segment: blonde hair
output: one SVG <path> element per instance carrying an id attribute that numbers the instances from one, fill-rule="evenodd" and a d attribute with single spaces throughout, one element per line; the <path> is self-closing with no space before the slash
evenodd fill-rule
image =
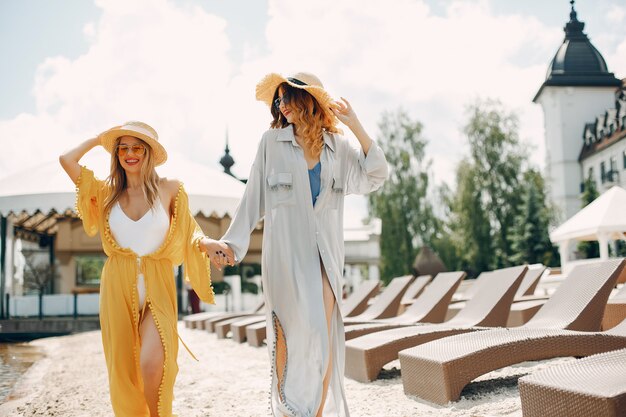
<path id="1" fill-rule="evenodd" d="M 303 139 L 306 147 L 310 150 L 314 157 L 319 157 L 324 146 L 323 133 L 325 131 L 331 133 L 341 133 L 341 131 L 337 126 L 337 120 L 331 110 L 322 108 L 318 102 L 313 96 L 303 89 L 295 88 L 286 83 L 282 83 L 277 87 L 272 104 L 278 96 L 279 90 L 282 86 L 283 94 L 289 95 L 289 107 L 294 116 L 294 129 L 296 134 Z M 285 128 L 289 123 L 280 110 L 272 106 L 271 111 L 273 119 L 270 125 L 273 128 Z"/>
<path id="2" fill-rule="evenodd" d="M 110 174 L 106 181 L 111 189 L 111 192 L 104 203 L 104 212 L 108 213 L 115 203 L 118 202 L 127 185 L 127 180 L 126 173 L 122 166 L 117 155 L 117 146 L 119 145 L 121 138 L 117 138 L 111 155 Z M 142 140 L 137 138 L 146 148 L 140 174 L 142 181 L 144 195 L 150 207 L 154 208 L 155 204 L 159 201 L 159 177 L 155 170 L 155 165 L 151 147 Z"/>

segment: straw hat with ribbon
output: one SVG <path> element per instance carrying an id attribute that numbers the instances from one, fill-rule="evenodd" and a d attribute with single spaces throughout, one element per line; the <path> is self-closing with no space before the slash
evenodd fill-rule
<path id="1" fill-rule="evenodd" d="M 310 73 L 300 72 L 287 77 L 277 73 L 271 73 L 265 76 L 256 86 L 256 99 L 265 103 L 271 107 L 276 90 L 281 83 L 286 83 L 292 87 L 304 90 L 313 96 L 323 109 L 329 111 L 334 101 L 324 88 L 322 83 L 317 76 Z"/>
<path id="2" fill-rule="evenodd" d="M 106 150 L 113 155 L 115 152 L 115 147 L 117 139 L 123 136 L 130 136 L 135 137 L 145 142 L 150 146 L 154 160 L 156 166 L 163 164 L 167 159 L 167 153 L 164 147 L 158 142 L 158 134 L 152 127 L 145 123 L 137 121 L 130 121 L 125 123 L 121 126 L 117 126 L 106 131 L 100 135 L 101 143 Z"/>

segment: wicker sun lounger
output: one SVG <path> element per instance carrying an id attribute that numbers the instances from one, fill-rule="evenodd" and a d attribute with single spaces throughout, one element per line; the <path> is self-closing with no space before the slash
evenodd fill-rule
<path id="1" fill-rule="evenodd" d="M 541 277 L 547 268 L 541 264 L 528 265 L 528 269 L 521 284 L 520 285 L 514 297 L 514 303 L 528 299 L 527 297 L 533 294 L 538 284 Z M 451 304 L 447 312 L 446 320 L 452 319 L 465 305 L 465 300 L 457 300 L 452 304 Z M 511 324 L 507 323 L 507 327 L 511 327 Z M 542 297 L 543 300 L 548 297 Z"/>
<path id="2" fill-rule="evenodd" d="M 371 321 L 367 323 L 350 325 L 345 326 L 345 339 L 348 340 L 378 331 L 390 329 L 418 323 L 440 323 L 444 320 L 450 299 L 465 276 L 465 273 L 461 271 L 455 272 L 447 272 L 439 273 L 423 292 L 405 312 L 396 317 Z"/>
<path id="3" fill-rule="evenodd" d="M 509 307 L 526 271 L 527 266 L 519 266 L 497 270 L 482 274 L 474 285 L 479 285 L 479 289 L 463 310 L 452 320 L 444 323 L 415 325 L 377 332 L 346 341 L 346 376 L 362 382 L 374 380 L 384 365 L 389 362 L 398 358 L 398 352 L 404 349 L 444 337 L 452 335 L 480 330 L 477 326 L 500 326 L 505 324 L 508 314 Z"/>
<path id="4" fill-rule="evenodd" d="M 441 405 L 458 398 L 463 387 L 478 376 L 503 367 L 529 360 L 538 360 L 562 356 L 584 356 L 600 352 L 626 347 L 626 323 L 603 333 L 587 333 L 599 330 L 605 305 L 611 290 L 624 268 L 625 260 L 620 259 L 591 264 L 576 266 L 565 281 L 532 319 L 522 327 L 507 329 L 492 329 L 473 334 L 462 334 L 414 347 L 400 352 L 399 356 L 405 393 L 416 396 Z"/>
<path id="5" fill-rule="evenodd" d="M 360 323 L 378 318 L 383 318 L 392 317 L 396 315 L 401 298 L 414 279 L 412 276 L 396 277 L 391 281 L 383 292 L 378 297 L 367 309 L 364 313 L 354 317 L 344 319 L 344 323 Z M 246 329 L 246 337 L 249 344 L 256 347 L 261 346 L 266 336 L 265 322 L 249 325 Z"/>
<path id="6" fill-rule="evenodd" d="M 225 339 L 230 333 L 233 329 L 233 325 L 237 325 L 241 326 L 241 324 L 247 322 L 247 323 L 258 322 L 265 320 L 266 316 L 263 312 L 259 314 L 247 314 L 243 316 L 239 316 L 224 320 L 221 321 L 214 324 L 214 331 L 218 339 Z M 245 325 L 244 330 L 245 332 Z"/>
<path id="7" fill-rule="evenodd" d="M 264 341 L 266 337 L 266 321 L 264 320 L 254 324 L 249 325 L 245 328 L 246 334 L 246 338 L 250 346 L 258 347 L 262 346 Z"/>
<path id="8" fill-rule="evenodd" d="M 182 318 L 186 328 L 190 328 L 192 329 L 199 328 L 200 325 L 204 320 L 217 317 L 226 313 L 221 311 L 219 312 L 216 311 L 212 312 L 206 312 L 191 314 Z"/>
<path id="9" fill-rule="evenodd" d="M 229 313 L 222 311 L 216 311 L 214 312 L 207 312 L 199 313 L 188 315 L 183 318 L 184 323 L 186 328 L 204 329 L 204 321 L 209 320 L 231 315 L 233 313 Z M 264 301 L 260 301 L 253 309 L 243 313 L 248 314 L 256 313 L 263 310 L 264 305 Z"/>
<path id="10" fill-rule="evenodd" d="M 248 311 L 228 313 L 218 317 L 204 320 L 203 325 L 204 330 L 211 332 L 215 332 L 218 325 L 225 322 L 232 322 L 233 319 L 240 319 L 248 317 L 254 315 L 263 314 L 265 304 L 263 303 L 260 309 L 256 308 L 253 312 Z"/>
<path id="11" fill-rule="evenodd" d="M 542 417 L 546 416 L 555 417 L 617 417 L 626 415 L 626 349 L 623 349 L 591 356 L 560 366 L 555 366 L 519 379 L 519 387 L 523 417 Z"/>
<path id="12" fill-rule="evenodd" d="M 517 303 L 517 299 L 511 307 L 511 310 L 507 324 L 507 327 L 515 327 L 523 325 L 530 320 L 545 303 L 549 296 L 525 296 Z M 610 298 L 605 309 L 604 317 L 601 329 L 606 330 L 616 325 L 626 318 L 626 285 L 614 296 Z M 623 276 L 626 276 L 624 272 Z"/>
<path id="13" fill-rule="evenodd" d="M 204 320 L 203 325 L 204 330 L 208 332 L 212 333 L 216 331 L 216 326 L 221 323 L 225 321 L 231 320 L 237 318 L 242 318 L 250 316 L 250 314 L 255 314 L 257 313 L 241 312 L 236 312 L 232 313 L 227 313 L 215 318 Z"/>
<path id="14" fill-rule="evenodd" d="M 413 282 L 406 291 L 400 302 L 398 312 L 398 316 L 405 311 L 407 307 L 411 305 L 422 293 L 427 286 L 432 280 L 432 275 L 422 275 L 421 276 L 417 276 Z"/>
<path id="15" fill-rule="evenodd" d="M 220 323 L 216 327 L 216 333 L 225 337 L 229 327 L 232 334 L 232 340 L 238 343 L 244 343 L 247 339 L 247 327 L 251 325 L 255 325 L 254 334 L 254 346 L 260 346 L 265 338 L 265 330 L 259 327 L 266 321 L 265 315 L 253 315 L 243 318 L 239 318 Z M 380 285 L 379 281 L 364 281 L 361 285 L 342 305 L 342 310 L 348 314 L 362 313 L 367 306 L 367 301 L 379 291 Z"/>
<path id="16" fill-rule="evenodd" d="M 256 315 L 243 318 L 231 324 L 232 340 L 237 343 L 244 343 L 247 339 L 247 327 L 251 325 L 255 325 L 259 323 L 265 323 L 266 319 L 266 315 Z"/>
<path id="17" fill-rule="evenodd" d="M 345 300 L 342 303 L 341 308 L 343 317 L 349 317 L 358 315 L 364 312 L 368 305 L 368 301 L 380 291 L 380 281 L 368 280 L 361 283 L 359 287 Z"/>
<path id="18" fill-rule="evenodd" d="M 376 300 L 362 313 L 353 317 L 344 318 L 344 324 L 354 324 L 367 322 L 372 320 L 393 317 L 397 315 L 400 302 L 405 293 L 414 280 L 412 276 L 401 277 L 393 278 L 387 286 L 378 296 Z"/>

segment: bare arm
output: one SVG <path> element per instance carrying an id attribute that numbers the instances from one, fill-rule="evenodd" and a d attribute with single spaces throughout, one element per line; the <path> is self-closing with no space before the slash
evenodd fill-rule
<path id="1" fill-rule="evenodd" d="M 198 243 L 198 247 L 201 251 L 206 253 L 210 260 L 218 270 L 221 270 L 223 265 L 234 265 L 234 257 L 228 246 L 224 243 L 215 240 L 205 235 Z M 170 213 L 174 212 L 176 203 L 176 199 L 178 194 L 181 183 L 175 179 L 163 179 L 163 184 L 170 199 Z"/>
<path id="2" fill-rule="evenodd" d="M 61 165 L 71 179 L 75 183 L 77 182 L 81 172 L 81 167 L 79 163 L 80 160 L 87 152 L 100 144 L 100 137 L 96 137 L 87 140 L 76 147 L 68 151 L 60 156 L 59 159 Z"/>

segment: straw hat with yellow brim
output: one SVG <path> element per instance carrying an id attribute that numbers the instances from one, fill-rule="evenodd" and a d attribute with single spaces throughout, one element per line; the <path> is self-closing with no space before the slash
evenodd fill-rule
<path id="1" fill-rule="evenodd" d="M 115 147 L 117 139 L 124 136 L 130 136 L 135 137 L 143 141 L 150 146 L 154 160 L 155 166 L 163 164 L 167 159 L 167 153 L 164 147 L 158 141 L 158 134 L 152 127 L 145 123 L 137 121 L 130 121 L 125 123 L 121 126 L 117 126 L 104 132 L 100 135 L 101 143 L 106 150 L 113 155 L 115 152 Z"/>
<path id="2" fill-rule="evenodd" d="M 264 102 L 271 107 L 277 89 L 280 84 L 286 83 L 292 87 L 304 90 L 313 96 L 322 108 L 330 112 L 330 108 L 333 107 L 334 100 L 331 97 L 325 90 L 321 81 L 313 74 L 304 72 L 300 72 L 287 77 L 277 73 L 271 73 L 265 76 L 256 86 L 256 99 Z"/>

